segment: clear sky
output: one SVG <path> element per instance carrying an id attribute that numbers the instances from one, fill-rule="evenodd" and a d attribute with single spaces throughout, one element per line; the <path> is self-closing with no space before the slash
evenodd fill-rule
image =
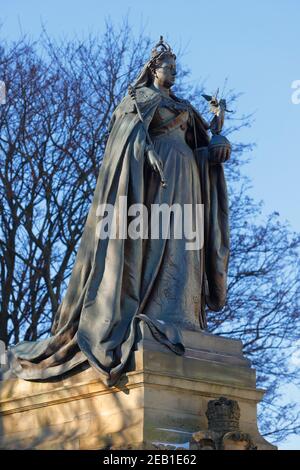
<path id="1" fill-rule="evenodd" d="M 2 35 L 11 39 L 16 38 L 22 30 L 37 38 L 41 30 L 41 23 L 45 24 L 49 34 L 53 37 L 103 31 L 105 18 L 109 16 L 118 23 L 128 12 L 131 25 L 138 31 L 143 22 L 145 33 L 156 42 L 162 33 L 174 50 L 181 45 L 185 47 L 184 63 L 192 70 L 192 81 L 206 79 L 207 92 L 213 91 L 228 78 L 228 87 L 244 93 L 239 102 L 239 113 L 255 112 L 255 121 L 252 127 L 243 131 L 238 140 L 256 142 L 257 146 L 253 152 L 252 159 L 246 170 L 253 183 L 251 193 L 257 200 L 264 199 L 266 213 L 277 209 L 283 220 L 289 220 L 293 229 L 300 231 L 299 203 L 300 169 L 300 105 L 292 102 L 292 83 L 300 78 L 300 0 L 251 0 L 247 1 L 229 0 L 184 0 L 109 0 L 50 0 L 46 1 L 30 0 L 0 0 L 0 17 L 3 24 Z M 300 448 L 300 438 L 294 438 L 289 445 Z"/>

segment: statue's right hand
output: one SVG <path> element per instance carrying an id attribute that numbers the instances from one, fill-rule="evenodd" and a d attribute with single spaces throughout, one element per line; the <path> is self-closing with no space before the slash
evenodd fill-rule
<path id="1" fill-rule="evenodd" d="M 163 187 L 166 188 L 167 186 L 163 171 L 163 165 L 157 154 L 153 148 L 154 147 L 149 146 L 146 150 L 146 152 L 147 160 L 153 171 L 155 171 L 159 176 Z"/>
<path id="2" fill-rule="evenodd" d="M 153 148 L 148 148 L 146 151 L 147 158 L 148 162 L 153 170 L 159 173 L 160 173 L 163 167 L 163 165 L 157 154 Z"/>
<path id="3" fill-rule="evenodd" d="M 131 98 L 134 100 L 136 99 L 136 92 L 135 88 L 130 85 L 128 87 L 128 92 Z"/>

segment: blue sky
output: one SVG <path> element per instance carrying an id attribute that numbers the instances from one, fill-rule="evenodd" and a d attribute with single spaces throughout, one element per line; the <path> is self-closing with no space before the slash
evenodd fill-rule
<path id="1" fill-rule="evenodd" d="M 25 0 L 0 0 L 0 17 L 3 24 L 2 35 L 10 39 L 16 38 L 22 30 L 30 33 L 32 37 L 37 37 L 41 30 L 41 22 L 45 24 L 49 34 L 53 36 L 72 35 L 103 31 L 105 18 L 109 16 L 118 23 L 128 12 L 131 24 L 137 32 L 143 22 L 145 33 L 155 41 L 163 34 L 175 51 L 181 44 L 185 49 L 184 63 L 191 69 L 193 82 L 206 80 L 207 92 L 213 91 L 228 78 L 228 87 L 244 93 L 238 103 L 239 114 L 255 112 L 255 121 L 252 126 L 241 133 L 239 140 L 256 143 L 251 162 L 245 169 L 252 182 L 251 194 L 258 200 L 264 200 L 266 213 L 277 209 L 283 220 L 288 220 L 294 230 L 300 231 L 299 203 L 300 155 L 300 106 L 292 103 L 292 82 L 300 79 L 300 30 L 299 26 L 300 12 L 300 0 L 255 0 L 244 2 L 233 0 L 211 2 L 200 0 L 152 0 L 147 2 L 139 0 L 53 0 L 49 1 Z M 290 438 L 285 447 L 300 448 L 300 438 Z"/>
<path id="2" fill-rule="evenodd" d="M 238 106 L 239 113 L 255 112 L 255 121 L 252 127 L 244 131 L 239 137 L 246 141 L 256 142 L 257 146 L 252 155 L 252 162 L 247 168 L 247 174 L 251 177 L 253 185 L 251 193 L 255 198 L 264 200 L 266 213 L 276 209 L 283 219 L 290 221 L 293 229 L 300 231 L 299 205 L 300 201 L 298 186 L 300 167 L 300 147 L 298 143 L 300 122 L 300 106 L 292 103 L 292 82 L 300 79 L 299 55 L 300 33 L 299 25 L 300 11 L 300 2 L 296 0 L 254 0 L 247 2 L 232 0 L 211 2 L 200 0 L 154 0 L 147 2 L 139 0 L 52 0 L 42 2 L 37 0 L 0 0 L 0 17 L 4 24 L 2 33 L 7 37 L 14 38 L 19 34 L 21 28 L 35 37 L 41 31 L 41 21 L 45 24 L 50 34 L 55 36 L 81 34 L 91 31 L 102 32 L 106 16 L 111 16 L 117 23 L 128 12 L 131 25 L 138 31 L 142 22 L 145 26 L 145 33 L 150 35 L 154 41 L 163 33 L 175 50 L 181 45 L 187 50 L 183 61 L 192 71 L 192 81 L 206 79 L 208 91 L 213 91 L 228 78 L 228 86 L 243 93 Z"/>

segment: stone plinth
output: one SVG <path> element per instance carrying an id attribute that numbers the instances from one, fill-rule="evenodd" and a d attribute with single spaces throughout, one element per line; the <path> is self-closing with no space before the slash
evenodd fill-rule
<path id="1" fill-rule="evenodd" d="M 166 446 L 187 448 L 194 432 L 207 429 L 206 409 L 208 401 L 223 396 L 236 400 L 240 408 L 240 429 L 245 433 L 249 433 L 258 449 L 271 449 L 275 448 L 261 437 L 257 428 L 256 408 L 263 395 L 263 391 L 256 389 L 255 371 L 243 356 L 241 342 L 208 334 L 189 331 L 183 331 L 186 348 L 185 356 L 179 356 L 154 340 L 146 324 L 140 323 L 141 338 L 128 366 L 128 370 L 116 387 L 108 388 L 102 383 L 97 372 L 90 368 L 84 368 L 60 379 L 49 382 L 31 382 L 15 379 L 0 382 L 0 449 L 86 449 L 115 448 L 162 448 Z"/>

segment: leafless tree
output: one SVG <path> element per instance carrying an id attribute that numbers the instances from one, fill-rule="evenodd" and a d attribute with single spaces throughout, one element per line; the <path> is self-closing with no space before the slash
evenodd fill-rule
<path id="1" fill-rule="evenodd" d="M 108 22 L 103 37 L 90 36 L 86 39 L 55 42 L 43 31 L 40 40 L 35 43 L 24 37 L 14 43 L 2 43 L 0 50 L 1 80 L 5 82 L 7 91 L 7 103 L 0 107 L 0 282 L 1 293 L 0 338 L 8 345 L 23 340 L 36 340 L 49 334 L 52 321 L 65 290 L 92 197 L 106 142 L 107 128 L 112 111 L 124 95 L 148 55 L 151 41 L 142 34 L 135 38 L 126 20 L 119 28 Z M 285 384 L 298 383 L 299 379 L 290 360 L 297 344 L 299 323 L 299 235 L 293 234 L 288 225 L 281 222 L 279 215 L 275 212 L 266 218 L 262 216 L 261 205 L 249 197 L 248 182 L 243 169 L 251 155 L 252 145 L 236 141 L 240 127 L 251 125 L 251 116 L 239 116 L 235 113 L 228 118 L 226 132 L 234 143 L 233 156 L 226 169 L 229 186 L 231 222 L 231 254 L 228 302 L 220 313 L 209 313 L 209 331 L 226 336 L 242 339 L 245 353 L 252 361 L 258 372 L 258 384 L 268 390 L 261 411 L 261 427 L 271 440 L 278 441 L 299 429 L 297 409 L 294 404 L 280 396 Z M 188 71 L 180 68 L 175 92 L 191 100 L 202 113 L 207 113 L 201 96 L 203 85 L 190 85 Z M 230 106 L 234 108 L 240 96 L 231 90 L 226 90 L 226 97 Z"/>

